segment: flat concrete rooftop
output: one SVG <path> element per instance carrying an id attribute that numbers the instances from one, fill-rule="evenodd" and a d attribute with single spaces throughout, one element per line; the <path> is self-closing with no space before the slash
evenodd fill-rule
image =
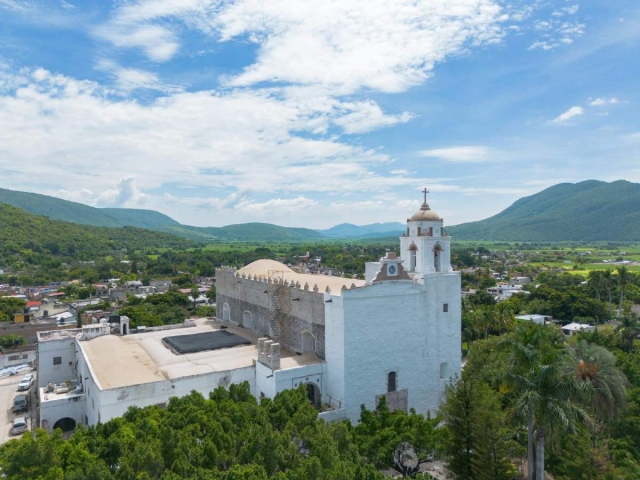
<path id="1" fill-rule="evenodd" d="M 239 327 L 228 326 L 227 330 L 251 342 L 251 344 L 189 354 L 175 354 L 162 343 L 162 338 L 215 331 L 221 329 L 222 324 L 214 320 L 198 319 L 195 327 L 141 333 L 123 336 L 105 335 L 90 340 L 79 342 L 102 389 L 109 389 L 217 372 L 222 372 L 254 365 L 258 358 L 257 343 L 258 337 L 252 331 Z M 285 349 L 281 349 L 281 370 L 322 362 L 315 354 L 298 355 Z"/>

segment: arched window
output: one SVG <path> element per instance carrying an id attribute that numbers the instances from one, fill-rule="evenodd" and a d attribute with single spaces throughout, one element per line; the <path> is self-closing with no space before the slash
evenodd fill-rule
<path id="1" fill-rule="evenodd" d="M 397 376 L 395 371 L 393 371 L 388 373 L 387 386 L 387 391 L 388 393 L 393 392 L 395 392 L 397 388 Z"/>
<path id="2" fill-rule="evenodd" d="M 316 353 L 315 342 L 315 338 L 311 332 L 305 331 L 302 335 L 303 353 L 310 352 Z"/>
<path id="3" fill-rule="evenodd" d="M 441 258 L 442 246 L 438 243 L 434 248 L 434 268 L 436 272 L 440 272 L 441 270 Z"/>
<path id="4" fill-rule="evenodd" d="M 412 243 L 409 248 L 410 259 L 409 266 L 409 271 L 414 272 L 416 268 L 417 248 L 417 246 L 413 243 Z"/>
<path id="5" fill-rule="evenodd" d="M 224 303 L 223 308 L 223 321 L 230 321 L 230 306 L 226 303 Z"/>
<path id="6" fill-rule="evenodd" d="M 243 311 L 243 317 L 242 326 L 245 328 L 252 328 L 252 315 L 249 311 L 245 311 L 244 313 Z"/>

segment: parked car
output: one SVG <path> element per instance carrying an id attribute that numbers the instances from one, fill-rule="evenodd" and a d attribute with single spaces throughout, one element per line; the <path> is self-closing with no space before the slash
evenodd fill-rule
<path id="1" fill-rule="evenodd" d="M 26 417 L 18 417 L 14 419 L 11 429 L 10 433 L 13 435 L 19 435 L 27 431 L 27 421 Z"/>
<path id="2" fill-rule="evenodd" d="M 27 412 L 29 407 L 29 399 L 28 395 L 24 394 L 19 394 L 14 397 L 13 411 L 14 413 Z"/>
<path id="3" fill-rule="evenodd" d="M 28 374 L 23 377 L 23 379 L 19 382 L 18 387 L 18 391 L 22 391 L 29 390 L 34 383 L 35 379 L 33 374 Z"/>

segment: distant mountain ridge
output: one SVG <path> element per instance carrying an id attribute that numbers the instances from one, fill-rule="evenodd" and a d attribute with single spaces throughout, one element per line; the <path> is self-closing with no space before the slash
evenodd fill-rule
<path id="1" fill-rule="evenodd" d="M 360 227 L 355 226 L 345 235 L 325 235 L 320 231 L 304 228 L 283 227 L 265 223 L 251 223 L 232 225 L 221 227 L 197 227 L 181 224 L 165 214 L 152 210 L 121 208 L 98 208 L 41 194 L 0 189 L 0 204 L 7 204 L 27 211 L 33 214 L 45 216 L 51 219 L 85 225 L 105 227 L 135 227 L 169 233 L 194 241 L 205 242 L 220 240 L 261 241 L 300 240 L 353 237 L 372 238 L 397 235 L 398 231 L 382 232 L 386 228 L 394 229 L 394 224 L 376 224 Z"/>
<path id="2" fill-rule="evenodd" d="M 448 233 L 458 239 L 469 240 L 530 241 L 640 241 L 640 184 L 621 180 L 609 183 L 595 180 L 589 180 L 573 184 L 563 183 L 550 187 L 538 193 L 518 200 L 505 210 L 494 216 L 480 221 L 467 223 L 447 228 Z"/>
<path id="3" fill-rule="evenodd" d="M 377 223 L 359 226 L 348 223 L 339 224 L 329 229 L 315 230 L 327 237 L 332 238 L 367 237 L 367 238 L 384 237 L 398 235 L 405 231 L 406 226 L 397 222 L 389 222 L 385 223 Z"/>
<path id="4" fill-rule="evenodd" d="M 519 199 L 502 212 L 484 220 L 448 227 L 447 231 L 458 239 L 469 240 L 524 241 L 557 241 L 572 240 L 595 241 L 640 241 L 640 184 L 621 180 L 609 183 L 595 180 L 574 183 L 563 183 L 548 188 L 536 194 Z M 168 216 L 153 210 L 117 208 L 98 208 L 39 194 L 0 189 L 0 202 L 55 220 L 87 225 L 110 227 L 135 227 L 169 233 L 197 242 L 226 241 L 260 241 L 342 239 L 364 239 L 396 237 L 405 231 L 405 225 L 395 222 L 359 226 L 347 223 L 320 230 L 284 227 L 265 223 L 251 223 L 214 227 L 198 227 L 183 225 Z"/>
<path id="5" fill-rule="evenodd" d="M 162 232 L 128 226 L 124 227 L 99 227 L 55 220 L 39 215 L 32 214 L 16 207 L 0 203 L 0 258 L 27 252 L 38 254 L 48 254 L 66 257 L 90 258 L 98 255 L 103 256 L 116 252 L 140 250 L 144 248 L 171 248 L 184 249 L 198 246 L 198 244 L 177 236 Z"/>

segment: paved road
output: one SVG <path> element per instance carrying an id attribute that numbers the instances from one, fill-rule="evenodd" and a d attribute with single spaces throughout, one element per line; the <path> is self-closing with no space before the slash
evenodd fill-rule
<path id="1" fill-rule="evenodd" d="M 17 391 L 17 385 L 26 373 L 36 373 L 25 371 L 17 375 L 7 377 L 0 379 L 0 445 L 15 437 L 10 435 L 10 430 L 14 419 L 18 416 L 27 416 L 29 431 L 35 418 L 35 392 L 37 381 L 31 388 L 29 393 L 31 397 L 29 412 L 16 415 L 12 411 L 14 397 L 19 393 L 26 393 Z"/>

